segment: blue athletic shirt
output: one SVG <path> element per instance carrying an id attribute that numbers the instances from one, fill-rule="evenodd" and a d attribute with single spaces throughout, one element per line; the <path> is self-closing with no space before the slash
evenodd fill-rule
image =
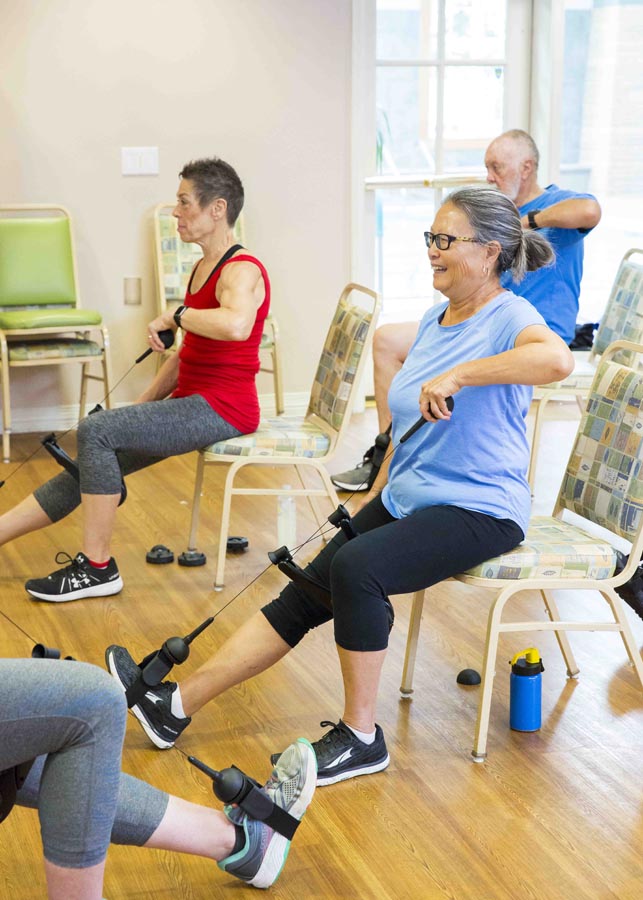
<path id="1" fill-rule="evenodd" d="M 529 455 L 525 421 L 532 397 L 532 386 L 511 385 L 467 386 L 454 395 L 454 408 L 450 421 L 428 422 L 403 444 L 399 445 L 399 438 L 418 420 L 420 388 L 423 383 L 463 362 L 495 355 L 513 348 L 520 332 L 530 325 L 545 325 L 543 318 L 529 302 L 509 292 L 502 292 L 466 321 L 452 326 L 443 326 L 438 323 L 448 304 L 441 303 L 429 309 L 421 321 L 417 337 L 401 370 L 394 378 L 389 393 L 389 403 L 392 414 L 392 446 L 396 447 L 389 466 L 388 483 L 382 493 L 382 501 L 390 514 L 399 519 L 427 506 L 451 505 L 514 521 L 525 533 L 530 513 L 530 490 L 526 477 Z"/>
<path id="2" fill-rule="evenodd" d="M 549 326 L 568 344 L 573 340 L 578 313 L 580 289 L 583 270 L 584 239 L 591 229 L 566 229 L 553 227 L 539 229 L 540 233 L 552 244 L 556 254 L 554 265 L 526 273 L 522 282 L 516 283 L 508 270 L 501 277 L 501 283 L 504 288 L 525 298 L 539 311 Z M 545 209 L 566 199 L 596 199 L 590 194 L 582 194 L 559 188 L 555 183 L 547 186 L 542 194 L 533 200 L 519 207 L 521 217 L 533 210 Z"/>

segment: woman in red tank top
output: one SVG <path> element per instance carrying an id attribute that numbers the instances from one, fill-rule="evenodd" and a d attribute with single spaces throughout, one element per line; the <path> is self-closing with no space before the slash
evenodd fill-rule
<path id="1" fill-rule="evenodd" d="M 83 420 L 78 427 L 78 479 L 64 473 L 49 481 L 0 518 L 0 544 L 61 519 L 82 503 L 83 515 L 83 548 L 69 563 L 46 578 L 29 579 L 25 589 L 36 599 L 62 601 L 117 594 L 124 586 L 110 547 L 123 476 L 163 459 L 255 430 L 260 419 L 255 380 L 259 365 L 259 345 L 270 302 L 270 283 L 264 266 L 235 242 L 233 227 L 243 205 L 243 186 L 233 167 L 215 157 L 190 163 L 183 168 L 175 211 L 180 239 L 200 245 L 204 255 L 194 269 L 183 305 L 156 318 L 146 328 L 150 348 L 161 353 L 166 348 L 158 333 L 183 328 L 184 340 L 180 352 L 169 357 L 134 405 L 99 412 Z"/>

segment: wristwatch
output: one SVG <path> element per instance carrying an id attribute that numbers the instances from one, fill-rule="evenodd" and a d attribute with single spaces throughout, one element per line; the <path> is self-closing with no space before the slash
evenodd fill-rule
<path id="1" fill-rule="evenodd" d="M 528 212 L 527 217 L 530 230 L 535 230 L 539 227 L 535 220 L 536 215 L 543 211 L 540 209 L 535 209 Z"/>
<path id="2" fill-rule="evenodd" d="M 181 327 L 181 317 L 189 307 L 184 305 L 180 305 L 176 310 L 173 315 L 174 321 L 177 327 Z"/>

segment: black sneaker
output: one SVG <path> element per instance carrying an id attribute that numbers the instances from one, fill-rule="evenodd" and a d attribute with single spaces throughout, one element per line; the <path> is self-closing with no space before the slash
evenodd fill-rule
<path id="1" fill-rule="evenodd" d="M 174 682 L 166 681 L 153 688 L 149 688 L 145 694 L 131 709 L 141 724 L 149 739 L 160 749 L 168 749 L 174 746 L 175 741 L 191 722 L 191 717 L 182 718 L 174 716 L 171 711 L 171 698 L 178 685 Z M 137 679 L 142 671 L 125 648 L 117 645 L 112 645 L 104 652 L 108 670 L 125 692 Z"/>
<path id="2" fill-rule="evenodd" d="M 361 775 L 374 773 L 385 769 L 389 764 L 390 759 L 381 727 L 376 724 L 375 741 L 369 745 L 362 742 L 341 720 L 336 724 L 323 720 L 320 727 L 333 726 L 321 739 L 312 743 L 317 759 L 317 786 L 329 785 Z M 279 759 L 280 754 L 272 754 L 271 762 L 274 766 Z"/>
<path id="3" fill-rule="evenodd" d="M 374 481 L 377 473 L 371 460 L 372 452 L 373 448 L 371 448 L 364 457 L 361 463 L 352 469 L 336 475 L 331 475 L 331 481 L 339 489 L 352 492 L 369 491 Z"/>
<path id="4" fill-rule="evenodd" d="M 110 558 L 107 567 L 98 569 L 91 565 L 87 557 L 80 551 L 73 560 L 65 551 L 56 554 L 56 561 L 59 565 L 68 564 L 44 578 L 27 580 L 25 588 L 33 598 L 55 602 L 65 602 L 90 597 L 103 597 L 119 593 L 124 586 L 114 558 Z"/>

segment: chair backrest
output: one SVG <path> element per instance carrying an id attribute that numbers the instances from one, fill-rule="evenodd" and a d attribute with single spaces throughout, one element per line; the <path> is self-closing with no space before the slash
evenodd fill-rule
<path id="1" fill-rule="evenodd" d="M 57 206 L 31 205 L 4 206 L 0 207 L 0 307 L 79 306 L 70 217 L 66 209 Z"/>
<path id="2" fill-rule="evenodd" d="M 177 202 L 172 201 L 158 204 L 155 208 L 153 218 L 157 299 L 157 309 L 160 314 L 166 310 L 168 303 L 180 302 L 184 300 L 188 282 L 194 265 L 202 256 L 201 247 L 196 244 L 183 242 L 179 237 L 176 220 L 172 214 Z M 241 214 L 235 225 L 235 237 L 239 243 L 244 243 L 244 226 Z"/>
<path id="3" fill-rule="evenodd" d="M 636 344 L 643 343 L 643 250 L 632 248 L 624 256 L 621 262 L 603 315 L 593 343 L 593 353 L 600 355 L 615 341 L 622 339 Z M 632 358 L 625 353 L 616 358 L 625 363 L 631 364 Z M 637 253 L 640 258 L 637 263 L 630 258 Z"/>
<path id="4" fill-rule="evenodd" d="M 351 282 L 344 288 L 337 305 L 322 351 L 310 396 L 307 414 L 317 416 L 338 433 L 348 420 L 354 397 L 354 392 L 359 384 L 368 349 L 373 336 L 380 310 L 380 299 L 378 294 L 370 289 Z M 369 298 L 368 308 L 358 305 L 351 296 L 358 293 Z"/>
<path id="5" fill-rule="evenodd" d="M 601 359 L 591 387 L 586 410 L 581 419 L 572 451 L 566 468 L 554 513 L 567 509 L 633 543 L 639 556 L 643 541 L 643 372 L 639 366 L 631 367 L 610 358 L 616 355 L 610 346 Z M 627 352 L 640 359 L 643 345 L 623 342 Z"/>

